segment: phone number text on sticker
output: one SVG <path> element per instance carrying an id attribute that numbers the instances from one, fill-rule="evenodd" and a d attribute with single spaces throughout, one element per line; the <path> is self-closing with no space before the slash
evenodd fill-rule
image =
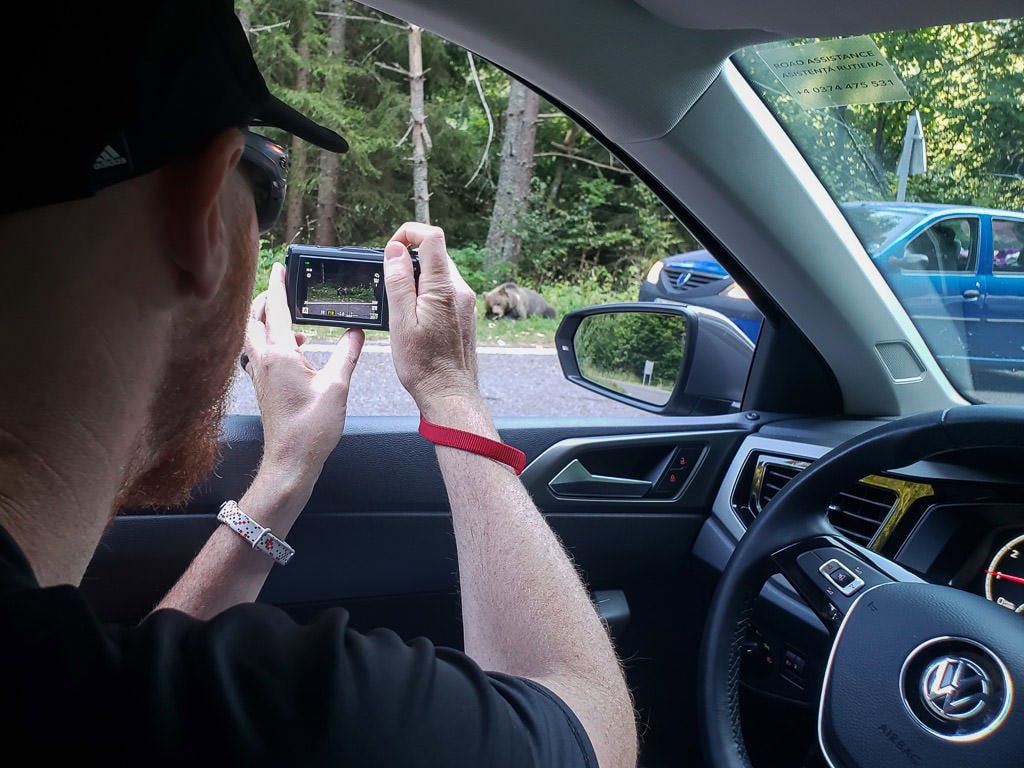
<path id="1" fill-rule="evenodd" d="M 813 110 L 836 106 L 909 100 L 909 95 L 898 76 L 869 36 L 859 36 L 849 38 L 792 46 L 764 45 L 757 49 L 758 54 L 787 91 L 803 108 Z"/>

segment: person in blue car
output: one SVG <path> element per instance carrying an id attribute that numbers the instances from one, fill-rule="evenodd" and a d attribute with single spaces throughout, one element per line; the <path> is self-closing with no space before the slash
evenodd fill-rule
<path id="1" fill-rule="evenodd" d="M 404 640 L 386 629 L 357 633 L 339 608 L 301 626 L 274 607 L 254 603 L 271 569 L 295 555 L 286 538 L 343 431 L 350 380 L 363 343 L 362 331 L 348 331 L 321 371 L 307 362 L 289 319 L 282 266 L 275 266 L 267 292 L 251 301 L 258 239 L 280 213 L 282 185 L 273 168 L 280 149 L 258 135 L 259 125 L 274 126 L 336 153 L 346 150 L 346 140 L 271 97 L 229 1 L 166 0 L 137 4 L 24 5 L 10 11 L 2 54 L 10 82 L 2 131 L 10 173 L 0 204 L 2 354 L 0 416 L 0 654 L 7 661 L 0 700 L 9 750 L 17 745 L 33 764 L 81 763 L 162 766 L 632 766 L 636 759 L 636 730 L 630 697 L 610 639 L 565 552 L 517 477 L 523 455 L 502 443 L 478 391 L 475 343 L 475 298 L 448 255 L 442 230 L 412 222 L 398 227 L 385 250 L 394 367 L 422 413 L 422 434 L 433 442 L 450 501 L 458 549 L 465 650 L 436 647 L 428 639 Z M 216 464 L 221 405 L 241 353 L 261 405 L 265 450 L 259 470 L 241 499 L 226 499 L 210 539 L 159 605 L 137 626 L 101 625 L 79 588 L 88 565 L 119 508 L 170 507 L 182 502 Z M 418 248 L 421 277 L 415 282 L 409 248 Z M 40 317 L 56 343 L 39 345 Z"/>

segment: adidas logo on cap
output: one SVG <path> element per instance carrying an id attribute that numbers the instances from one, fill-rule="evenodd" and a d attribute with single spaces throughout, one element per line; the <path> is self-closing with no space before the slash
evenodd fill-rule
<path id="1" fill-rule="evenodd" d="M 92 166 L 93 170 L 100 170 L 119 166 L 127 164 L 127 160 L 122 156 L 111 146 L 107 145 L 96 158 Z"/>

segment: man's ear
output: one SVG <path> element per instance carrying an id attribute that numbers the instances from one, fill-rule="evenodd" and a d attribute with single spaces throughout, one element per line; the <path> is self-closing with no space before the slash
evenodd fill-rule
<path id="1" fill-rule="evenodd" d="M 167 255 L 179 274 L 179 289 L 204 301 L 216 295 L 230 263 L 232 236 L 239 229 L 229 218 L 238 213 L 229 189 L 233 170 L 241 159 L 245 138 L 239 129 L 230 128 L 217 135 L 199 154 L 191 159 L 165 167 L 162 188 L 164 208 L 164 240 Z"/>

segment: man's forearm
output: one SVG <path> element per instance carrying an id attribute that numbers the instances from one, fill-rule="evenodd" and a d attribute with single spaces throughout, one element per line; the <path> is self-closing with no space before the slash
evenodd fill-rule
<path id="1" fill-rule="evenodd" d="M 587 592 L 561 544 L 535 506 L 522 484 L 506 467 L 487 458 L 456 449 L 437 446 L 437 455 L 449 496 L 458 551 L 466 651 L 484 668 L 530 678 L 547 686 L 565 700 L 585 725 L 603 767 L 633 765 L 636 753 L 636 737 L 631 702 L 612 645 Z M 481 405 L 469 401 L 439 413 L 424 413 L 428 419 L 498 440 L 492 421 Z"/>
<path id="2" fill-rule="evenodd" d="M 178 609 L 198 618 L 210 618 L 233 605 L 255 601 L 275 563 L 262 552 L 254 551 L 249 543 L 225 525 L 218 525 L 183 575 L 156 607 Z M 239 508 L 263 526 L 268 527 L 280 538 L 286 538 L 295 520 L 308 500 L 312 483 L 304 479 L 262 470 L 239 502 Z"/>

